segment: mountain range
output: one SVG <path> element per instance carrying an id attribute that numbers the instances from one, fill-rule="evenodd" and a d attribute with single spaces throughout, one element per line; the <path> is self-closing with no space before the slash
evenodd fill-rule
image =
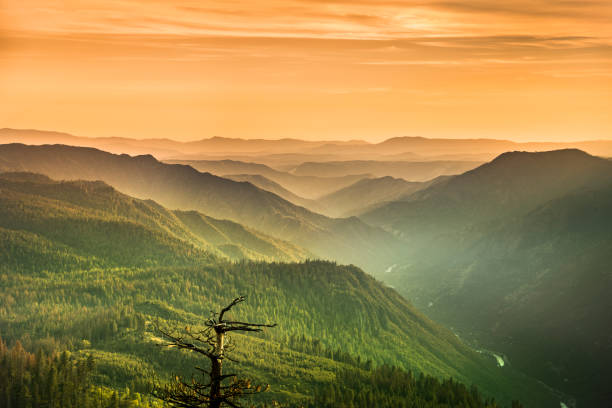
<path id="1" fill-rule="evenodd" d="M 301 206 L 315 212 L 328 215 L 324 207 L 319 204 L 318 201 L 301 197 L 288 190 L 279 184 L 259 174 L 236 174 L 232 175 L 225 175 L 224 177 L 235 181 L 244 182 L 248 182 L 263 190 L 271 192 L 288 201 L 299 206 Z"/>
<path id="2" fill-rule="evenodd" d="M 388 297 L 393 304 L 401 301 L 390 287 L 374 296 L 360 287 L 345 288 L 345 280 L 363 282 L 362 272 L 338 273 L 334 263 L 277 264 L 259 263 L 257 279 L 265 280 L 270 270 L 309 270 L 295 282 L 309 288 L 309 279 L 319 279 L 315 269 L 336 277 L 317 289 L 327 296 L 357 296 L 366 306 L 379 305 L 374 337 L 384 332 L 385 340 L 370 348 L 354 343 L 336 343 L 332 338 L 365 331 L 363 320 L 352 320 L 331 336 L 327 329 L 308 328 L 310 335 L 327 339 L 327 345 L 345 347 L 350 353 L 376 355 L 379 362 L 406 361 L 391 344 L 396 343 L 425 357 L 402 366 L 442 375 L 450 374 L 465 381 L 475 377 L 487 390 L 507 390 L 508 382 L 524 387 L 521 394 L 536 399 L 553 391 L 541 392 L 527 376 L 520 380 L 516 369 L 561 391 L 556 397 L 569 404 L 567 394 L 574 397 L 578 406 L 605 406 L 611 397 L 606 382 L 612 375 L 612 333 L 609 327 L 612 285 L 609 273 L 612 249 L 612 161 L 574 148 L 542 152 L 508 151 L 466 172 L 415 182 L 383 174 L 397 168 L 440 165 L 433 157 L 477 161 L 506 145 L 504 141 L 445 141 L 417 138 L 395 138 L 378 144 L 321 142 L 319 146 L 288 139 L 269 152 L 255 150 L 274 141 L 229 141 L 216 138 L 206 141 L 209 150 L 224 160 L 158 160 L 150 155 L 113 154 L 92 148 L 60 145 L 29 146 L 21 144 L 0 145 L 0 171 L 11 172 L 0 177 L 4 213 L 0 218 L 6 266 L 21 271 L 94 270 L 98 268 L 156 268 L 180 280 L 173 266 L 189 268 L 213 264 L 216 271 L 229 269 L 242 276 L 227 260 L 300 261 L 315 257 L 359 265 L 415 304 L 428 318 L 409 308 L 400 307 L 427 327 L 430 318 L 447 326 L 466 343 L 504 363 L 513 379 L 498 378 L 462 351 L 462 358 L 448 348 L 450 332 L 437 332 L 448 344 L 432 346 L 433 337 L 417 335 L 413 344 L 389 335 L 399 326 L 417 327 L 403 317 L 395 316 L 390 304 L 382 307 L 378 297 Z M 252 161 L 225 160 L 223 149 L 239 146 Z M 284 281 L 282 291 L 295 291 L 291 276 L 275 277 L 272 286 Z M 184 321 L 195 309 L 184 300 L 175 306 Z M 582 143 L 605 156 L 608 141 Z M 275 168 L 257 161 L 262 157 L 275 157 L 284 164 Z M 339 159 L 316 164 L 306 160 L 310 154 Z M 327 310 L 341 310 L 344 319 L 353 308 L 334 303 Z M 309 323 L 290 306 L 285 309 L 304 326 Z M 376 160 L 354 161 L 353 155 L 375 156 Z M 244 288 L 243 278 L 236 278 L 236 288 Z M 549 144 L 524 144 L 530 148 L 542 148 Z M 41 173 L 60 181 L 22 172 Z M 409 329 L 399 336 L 416 336 Z M 309 305 L 298 308 L 315 314 Z M 428 160 L 419 159 L 427 147 Z M 384 177 L 372 177 L 379 170 Z"/>
<path id="3" fill-rule="evenodd" d="M 609 272 L 612 237 L 609 222 L 612 218 L 612 162 L 570 149 L 539 153 L 509 152 L 480 167 L 418 191 L 406 197 L 363 214 L 362 219 L 403 237 L 408 242 L 403 261 L 394 265 L 381 278 L 395 287 L 431 317 L 456 329 L 462 336 L 480 342 L 480 346 L 504 352 L 513 364 L 576 397 L 580 406 L 601 406 L 610 396 L 603 379 L 612 377 L 612 332 L 607 322 L 612 306 L 606 293 L 612 293 L 612 283 Z"/>
<path id="4" fill-rule="evenodd" d="M 273 382 L 277 400 L 298 403 L 320 383 L 330 384 L 335 372 L 342 369 L 365 370 L 365 356 L 374 364 L 392 363 L 397 366 L 441 378 L 449 376 L 466 383 L 476 383 L 489 395 L 494 394 L 506 402 L 519 396 L 527 403 L 555 407 L 555 395 L 533 380 L 510 368 L 497 368 L 493 359 L 466 347 L 453 333 L 429 320 L 394 291 L 355 267 L 320 261 L 298 263 L 230 262 L 204 249 L 200 244 L 216 241 L 219 231 L 199 228 L 202 214 L 171 211 L 153 202 L 126 196 L 100 181 L 53 181 L 46 176 L 28 173 L 7 173 L 0 175 L 1 200 L 0 215 L 2 242 L 0 273 L 4 284 L 0 325 L 4 338 L 23 340 L 26 345 L 51 347 L 50 333 L 61 343 L 71 344 L 72 352 L 94 356 L 99 367 L 98 382 L 113 388 L 129 383 L 133 389 L 142 390 L 158 379 L 150 373 L 155 370 L 165 380 L 174 372 L 188 373 L 186 368 L 197 364 L 193 357 L 161 351 L 151 321 L 172 325 L 200 325 L 208 312 L 233 292 L 247 295 L 251 301 L 240 312 L 248 322 L 263 317 L 280 325 L 259 337 L 238 336 L 235 341 L 247 372 L 256 380 Z M 233 244 L 250 249 L 247 236 Z M 364 363 L 358 363 L 350 355 L 364 356 Z"/>
<path id="5" fill-rule="evenodd" d="M 391 138 L 378 143 L 371 143 L 360 140 L 340 141 L 335 140 L 321 141 L 311 141 L 295 139 L 268 140 L 264 139 L 243 139 L 216 137 L 186 142 L 181 142 L 170 139 L 135 139 L 115 137 L 89 138 L 58 132 L 36 130 L 0 128 L 0 143 L 49 144 L 64 144 L 87 147 L 93 147 L 115 153 L 124 153 L 134 155 L 151 154 L 160 159 L 210 159 L 221 156 L 226 159 L 244 160 L 249 158 L 265 157 L 265 162 L 296 165 L 310 161 L 319 161 L 343 160 L 384 160 L 399 161 L 452 160 L 485 161 L 507 151 L 540 151 L 577 148 L 594 155 L 612 157 L 612 141 L 604 140 L 596 140 L 572 142 L 534 142 L 520 143 L 507 140 L 485 139 L 433 139 L 421 137 L 409 136 Z M 309 161 L 308 156 L 319 159 Z"/>
<path id="6" fill-rule="evenodd" d="M 464 174 L 449 178 L 417 192 L 401 200 L 393 202 L 362 215 L 361 218 L 375 225 L 381 225 L 393 230 L 401 232 L 405 237 L 417 237 L 421 232 L 429 234 L 433 227 L 446 230 L 514 215 L 576 189 L 601 186 L 608 182 L 612 165 L 611 161 L 589 155 L 576 149 L 534 153 L 524 152 L 510 152 L 502 154 L 492 161 Z"/>
<path id="7" fill-rule="evenodd" d="M 427 181 L 440 176 L 459 174 L 472 169 L 483 163 L 479 161 L 437 161 L 433 160 L 427 161 L 393 161 L 354 160 L 348 161 L 306 162 L 294 168 L 291 173 L 300 176 L 314 176 L 339 177 L 357 174 L 367 174 L 373 177 L 385 177 L 389 176 L 404 179 L 408 181 Z"/>
<path id="8" fill-rule="evenodd" d="M 298 261 L 314 257 L 310 253 L 289 243 L 275 239 L 233 222 L 211 218 L 195 211 L 170 211 L 151 200 L 139 200 L 120 193 L 106 183 L 97 181 L 53 181 L 46 176 L 29 173 L 1 173 L 0 178 L 1 202 L 0 215 L 0 226 L 6 235 L 9 231 L 25 231 L 34 235 L 32 241 L 51 242 L 62 245 L 65 249 L 64 253 L 75 259 L 89 259 L 91 264 L 106 265 L 114 259 L 121 259 L 124 265 L 129 257 L 135 263 L 147 261 L 169 265 L 176 262 L 185 262 L 192 257 L 193 261 L 213 255 L 234 260 L 248 259 L 274 261 Z M 23 237 L 17 239 L 9 234 L 3 244 L 22 242 Z M 132 245 L 126 245 L 126 239 L 147 244 L 137 249 Z M 126 247 L 130 247 L 130 253 L 125 253 Z"/>
<path id="9" fill-rule="evenodd" d="M 230 178 L 240 175 L 262 176 L 273 182 L 278 184 L 298 197 L 313 200 L 347 186 L 361 179 L 369 176 L 369 174 L 350 174 L 339 176 L 330 176 L 326 174 L 301 176 L 284 171 L 280 171 L 263 164 L 230 160 L 220 160 L 216 161 L 206 160 L 169 160 L 165 163 L 176 164 L 181 164 L 190 166 L 201 172 L 206 172 L 220 176 Z"/>
<path id="10" fill-rule="evenodd" d="M 149 155 L 143 156 L 116 155 L 95 149 L 58 145 L 28 146 L 20 144 L 0 145 L 0 171 L 24 171 L 42 173 L 59 180 L 98 180 L 106 182 L 122 192 L 143 199 L 152 199 L 169 208 L 188 211 L 196 210 L 214 218 L 231 220 L 283 240 L 291 242 L 318 256 L 343 262 L 357 264 L 371 271 L 379 270 L 386 262 L 397 254 L 403 244 L 392 235 L 379 228 L 369 226 L 355 217 L 340 219 L 329 218 L 293 204 L 272 193 L 262 190 L 247 182 L 239 182 L 200 172 L 189 166 L 163 163 Z"/>
<path id="11" fill-rule="evenodd" d="M 388 176 L 378 178 L 366 178 L 358 181 L 351 185 L 319 198 L 317 201 L 331 216 L 353 216 L 364 212 L 371 207 L 393 201 L 427 187 L 430 184 L 426 182 L 409 182 L 405 180 Z"/>

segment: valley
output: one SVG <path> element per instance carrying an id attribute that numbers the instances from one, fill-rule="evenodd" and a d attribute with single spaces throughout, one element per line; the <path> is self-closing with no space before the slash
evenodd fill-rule
<path id="1" fill-rule="evenodd" d="M 243 313 L 246 320 L 263 316 L 278 323 L 281 330 L 268 332 L 256 337 L 237 336 L 241 359 L 247 363 L 247 373 L 257 379 L 275 384 L 273 398 L 288 403 L 304 402 L 315 387 L 328 384 L 336 371 L 359 369 L 352 355 L 369 364 L 388 364 L 443 379 L 449 376 L 463 382 L 480 384 L 486 394 L 508 401 L 520 393 L 522 400 L 552 405 L 552 397 L 535 381 L 514 370 L 499 372 L 494 362 L 465 346 L 449 331 L 431 321 L 415 309 L 396 292 L 370 277 L 356 267 L 321 261 L 309 261 L 291 264 L 244 259 L 235 263 L 223 252 L 211 253 L 198 238 L 205 237 L 188 219 L 183 219 L 153 202 L 131 198 L 100 182 L 59 182 L 31 173 L 5 173 L 0 176 L 3 203 L 0 218 L 3 236 L 0 275 L 4 295 L 0 308 L 0 321 L 3 339 L 19 339 L 27 348 L 54 347 L 65 343 L 76 356 L 93 355 L 99 368 L 94 378 L 101 385 L 114 388 L 128 382 L 133 390 L 146 394 L 156 379 L 153 371 L 167 380 L 172 370 L 183 371 L 192 359 L 170 362 L 168 353 L 160 353 L 155 344 L 158 337 L 151 322 L 157 320 L 170 325 L 198 325 L 209 309 L 224 299 L 223 293 L 242 293 L 252 300 Z M 368 343 L 352 335 L 356 330 L 368 336 Z M 290 365 L 299 358 L 302 369 Z"/>
<path id="2" fill-rule="evenodd" d="M 598 0 L 562 1 L 196 0 L 0 0 L 0 408 L 611 408 L 612 396 L 612 2 Z"/>
<path id="3" fill-rule="evenodd" d="M 0 145 L 1 228 L 5 290 L 13 301 L 3 304 L 4 313 L 24 320 L 3 320 L 1 336 L 35 346 L 52 321 L 25 319 L 32 298 L 20 294 L 24 286 L 69 285 L 69 281 L 81 281 L 88 292 L 96 293 L 93 277 L 114 277 L 121 288 L 117 295 L 94 295 L 86 302 L 64 298 L 58 305 L 69 316 L 85 306 L 93 316 L 107 309 L 145 321 L 162 317 L 170 324 L 197 324 L 197 316 L 223 299 L 209 288 L 224 286 L 222 293 L 238 292 L 256 300 L 246 317 L 264 313 L 284 327 L 279 335 L 269 333 L 253 338 L 240 336 L 245 360 L 261 359 L 248 371 L 253 377 L 279 384 L 273 398 L 289 404 L 308 400 L 309 390 L 323 390 L 338 370 L 354 370 L 350 358 L 367 356 L 374 366 L 385 364 L 443 379 L 449 377 L 478 387 L 506 403 L 517 398 L 527 406 L 596 405 L 607 399 L 605 384 L 612 358 L 608 320 L 609 265 L 612 162 L 575 149 L 540 152 L 507 152 L 480 166 L 471 162 L 466 170 L 454 167 L 450 174 L 438 174 L 440 161 L 430 161 L 431 179 L 417 181 L 424 162 L 406 162 L 401 171 L 414 171 L 413 177 L 396 178 L 397 161 L 378 168 L 334 161 L 279 169 L 261 163 L 230 160 L 158 160 L 150 155 L 112 154 L 98 149 L 53 144 L 29 145 L 16 143 Z M 58 316 L 52 331 L 69 342 L 77 353 L 94 353 L 104 372 L 95 377 L 104 387 L 117 387 L 116 377 L 135 382 L 138 392 L 149 392 L 151 369 L 133 347 L 145 347 L 157 337 L 149 324 L 130 323 L 119 331 L 124 347 L 110 337 L 77 334 L 74 329 L 59 329 L 67 322 Z M 286 378 L 269 376 L 283 365 L 278 356 L 291 360 L 303 352 L 310 365 Z M 143 288 L 153 279 L 173 284 L 137 293 L 128 288 Z M 304 384 L 299 378 L 318 364 L 328 367 Z M 316 345 L 317 352 L 291 341 L 300 336 Z M 261 363 L 276 348 L 275 368 Z M 35 301 L 50 308 L 53 301 L 45 295 Z M 328 357 L 337 349 L 343 351 L 343 361 Z M 81 335 L 93 349 L 76 346 Z M 291 152 L 291 148 L 276 146 L 278 154 Z M 29 341 L 22 327 L 32 327 Z M 190 294 L 180 287 L 200 288 Z M 159 294 L 172 292 L 172 301 Z M 206 299 L 204 307 L 194 299 Z M 335 311 L 327 317 L 322 310 Z M 572 358 L 563 353 L 573 349 Z"/>

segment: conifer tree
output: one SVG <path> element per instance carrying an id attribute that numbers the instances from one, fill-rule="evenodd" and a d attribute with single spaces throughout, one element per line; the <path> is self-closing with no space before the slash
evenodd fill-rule
<path id="1" fill-rule="evenodd" d="M 223 363 L 227 352 L 228 332 L 259 332 L 268 327 L 275 327 L 277 324 L 269 324 L 251 323 L 226 319 L 226 314 L 235 306 L 245 301 L 245 296 L 236 298 L 219 312 L 213 314 L 205 323 L 205 329 L 193 333 L 187 326 L 182 334 L 178 334 L 158 328 L 159 332 L 168 340 L 167 346 L 198 353 L 209 360 L 210 369 L 195 367 L 203 375 L 203 381 L 194 379 L 188 381 L 176 375 L 174 382 L 164 387 L 158 387 L 155 391 L 155 395 L 176 407 L 201 407 L 220 408 L 226 406 L 237 408 L 241 407 L 240 400 L 247 396 L 265 391 L 268 387 L 252 386 L 250 380 L 238 378 L 237 374 L 223 374 Z"/>

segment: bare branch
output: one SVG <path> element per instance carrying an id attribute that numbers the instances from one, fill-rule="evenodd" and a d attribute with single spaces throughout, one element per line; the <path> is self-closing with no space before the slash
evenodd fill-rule
<path id="1" fill-rule="evenodd" d="M 258 327 L 268 327 L 273 328 L 271 327 L 275 327 L 278 325 L 276 323 L 272 324 L 262 324 L 248 323 L 236 321 L 227 321 L 223 323 L 231 325 L 233 324 L 245 326 Z"/>
<path id="2" fill-rule="evenodd" d="M 190 383 L 177 376 L 173 383 L 162 388 L 156 387 L 156 395 L 176 407 L 203 407 L 220 408 L 224 406 L 235 408 L 242 408 L 236 399 L 266 391 L 262 386 L 252 387 L 250 380 L 238 379 L 237 374 L 222 374 L 223 359 L 234 360 L 225 354 L 231 352 L 235 347 L 228 333 L 233 331 L 254 332 L 259 332 L 266 328 L 276 327 L 276 324 L 265 324 L 236 321 L 225 321 L 224 316 L 236 305 L 245 301 L 245 297 L 241 296 L 236 298 L 216 315 L 214 311 L 204 324 L 205 328 L 198 331 L 192 331 L 190 327 L 185 327 L 184 334 L 177 334 L 173 331 L 161 329 L 157 324 L 156 329 L 168 342 L 166 346 L 195 352 L 206 357 L 211 362 L 210 370 L 199 367 L 194 367 L 207 381 L 197 381 L 193 376 Z M 233 380 L 227 385 L 222 384 L 229 379 Z"/>
<path id="3" fill-rule="evenodd" d="M 223 318 L 224 314 L 230 310 L 233 306 L 246 300 L 245 296 L 238 296 L 240 297 L 234 299 L 231 303 L 220 311 L 218 319 L 219 323 L 224 323 Z"/>

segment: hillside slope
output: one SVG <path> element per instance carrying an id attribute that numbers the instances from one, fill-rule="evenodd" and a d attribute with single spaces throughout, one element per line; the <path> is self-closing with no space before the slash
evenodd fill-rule
<path id="1" fill-rule="evenodd" d="M 293 193 L 277 183 L 259 174 L 227 174 L 222 177 L 236 181 L 243 182 L 249 182 L 261 189 L 271 192 L 288 201 L 296 205 L 301 206 L 315 212 L 324 214 L 325 210 L 317 201 L 301 197 Z"/>
<path id="2" fill-rule="evenodd" d="M 386 202 L 393 201 L 405 195 L 408 195 L 428 186 L 428 183 L 416 182 L 411 182 L 387 176 L 387 177 L 363 179 L 349 186 L 322 197 L 317 201 L 323 206 L 328 209 L 328 214 L 335 216 L 351 216 L 359 214 L 363 209 L 377 205 L 381 205 Z"/>
<path id="3" fill-rule="evenodd" d="M 606 188 L 576 192 L 542 205 L 527 214 L 470 234 L 457 234 L 459 245 L 451 251 L 438 253 L 437 257 L 427 256 L 392 272 L 386 279 L 426 311 L 428 315 L 477 339 L 487 347 L 504 352 L 516 366 L 577 397 L 581 406 L 601 406 L 610 397 L 605 379 L 612 377 L 612 329 L 608 323 L 610 319 L 612 284 L 610 269 L 612 262 L 612 184 Z"/>
<path id="4" fill-rule="evenodd" d="M 169 211 L 153 201 L 138 200 L 120 193 L 105 183 L 80 181 L 58 182 L 41 175 L 29 173 L 0 173 L 1 206 L 0 211 L 0 228 L 26 231 L 37 234 L 37 240 L 49 240 L 61 243 L 85 258 L 103 262 L 111 258 L 129 258 L 134 262 L 149 260 L 155 264 L 162 257 L 161 264 L 171 264 L 178 261 L 185 261 L 191 257 L 196 264 L 202 256 L 206 260 L 210 256 L 203 251 L 236 260 L 245 259 L 280 261 L 300 261 L 312 256 L 306 251 L 286 242 L 272 238 L 229 221 L 214 219 L 196 212 Z M 127 243 L 136 237 L 136 242 L 148 242 L 134 253 L 126 252 Z M 76 230 L 80 236 L 72 236 Z M 87 240 L 80 239 L 87 235 Z"/>
<path id="5" fill-rule="evenodd" d="M 413 194 L 404 202 L 396 202 L 367 214 L 369 221 L 400 231 L 412 243 L 405 259 L 383 277 L 430 316 L 455 328 L 467 337 L 504 354 L 521 369 L 577 397 L 579 406 L 599 406 L 610 398 L 603 379 L 612 377 L 612 331 L 606 322 L 610 319 L 612 283 L 609 272 L 612 262 L 612 206 L 612 162 L 575 150 L 538 153 L 508 153 L 477 169 Z"/>
<path id="6" fill-rule="evenodd" d="M 356 218 L 334 219 L 317 214 L 292 204 L 272 193 L 259 189 L 250 183 L 233 181 L 198 171 L 188 166 L 161 163 L 151 156 L 141 156 L 115 155 L 94 149 L 58 145 L 48 146 L 11 145 L 0 145 L 0 170 L 38 172 L 57 179 L 72 179 L 101 180 L 127 194 L 144 199 L 152 199 L 169 208 L 200 211 L 211 217 L 231 220 L 303 247 L 316 255 L 347 263 L 354 263 L 374 272 L 381 269 L 384 263 L 393 256 L 402 245 L 396 238 L 380 229 L 369 226 Z"/>
<path id="7" fill-rule="evenodd" d="M 536 153 L 518 152 L 504 153 L 492 161 L 460 175 L 435 184 L 403 199 L 378 208 L 359 217 L 374 225 L 378 225 L 421 239 L 418 235 L 424 233 L 428 235 L 445 230 L 449 230 L 523 213 L 550 200 L 577 189 L 604 185 L 610 178 L 612 170 L 612 161 L 592 156 L 575 149 Z"/>
<path id="8" fill-rule="evenodd" d="M 496 367 L 493 359 L 477 353 L 461 343 L 453 333 L 429 320 L 398 294 L 355 267 L 320 261 L 295 264 L 254 262 L 229 263 L 199 250 L 184 240 L 169 236 L 165 229 L 166 218 L 149 203 L 125 197 L 102 183 L 79 182 L 57 183 L 36 175 L 10 174 L 2 179 L 3 215 L 1 219 L 4 248 L 1 252 L 0 275 L 2 286 L 0 329 L 5 339 L 48 347 L 50 342 L 69 345 L 73 352 L 92 353 L 100 362 L 103 383 L 112 386 L 129 384 L 139 390 L 146 389 L 155 372 L 167 379 L 171 373 L 196 365 L 192 357 L 160 351 L 151 321 L 159 321 L 175 327 L 199 326 L 211 309 L 216 309 L 237 294 L 247 295 L 250 301 L 239 310 L 242 319 L 277 322 L 279 327 L 257 338 L 237 337 L 239 358 L 246 362 L 246 372 L 255 379 L 276 384 L 277 397 L 292 401 L 312 395 L 312 387 L 333 381 L 334 369 L 329 360 L 317 360 L 320 354 L 346 359 L 346 353 L 379 364 L 386 363 L 444 378 L 451 376 L 467 384 L 476 383 L 489 395 L 495 395 L 505 401 L 515 398 L 541 406 L 554 406 L 554 400 L 546 389 L 512 369 Z M 307 355 L 295 354 L 292 348 Z"/>
<path id="9" fill-rule="evenodd" d="M 322 196 L 347 186 L 359 180 L 368 176 L 368 174 L 352 173 L 340 176 L 333 176 L 326 174 L 320 174 L 316 176 L 306 175 L 308 176 L 297 175 L 287 172 L 280 171 L 263 164 L 231 160 L 168 160 L 167 163 L 188 165 L 202 172 L 207 172 L 224 177 L 229 175 L 244 174 L 263 176 L 272 181 L 279 184 L 284 188 L 301 197 L 308 199 L 315 199 Z"/>

